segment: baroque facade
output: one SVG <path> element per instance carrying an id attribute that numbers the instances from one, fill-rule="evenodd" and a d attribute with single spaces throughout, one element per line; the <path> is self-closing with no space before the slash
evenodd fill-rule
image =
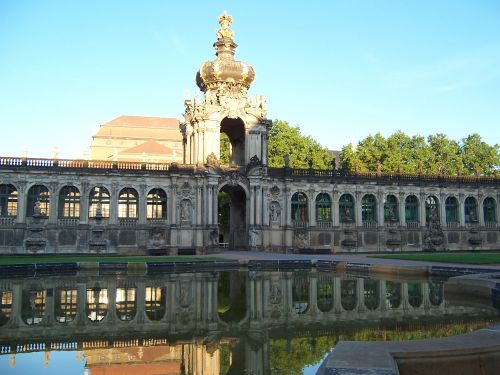
<path id="1" fill-rule="evenodd" d="M 303 169 L 291 168 L 285 156 L 283 168 L 270 168 L 267 164 L 267 143 L 271 121 L 267 119 L 266 99 L 262 96 L 248 97 L 248 90 L 255 77 L 254 68 L 234 58 L 236 47 L 230 27 L 232 17 L 224 13 L 219 19 L 220 26 L 215 44 L 216 58 L 202 64 L 195 79 L 204 96 L 185 100 L 184 120 L 180 124 L 182 151 L 178 163 L 151 163 L 146 159 L 134 162 L 122 160 L 58 160 L 0 157 L 0 253 L 52 252 L 61 253 L 105 252 L 128 253 L 202 253 L 219 250 L 221 242 L 233 249 L 330 253 L 344 251 L 378 251 L 496 249 L 500 247 L 498 223 L 500 178 L 490 177 L 405 175 L 377 173 L 342 173 L 333 166 L 331 170 Z M 219 227 L 218 194 L 227 193 L 230 201 L 230 231 L 221 237 Z M 223 132 L 230 142 L 230 165 L 221 165 L 220 140 Z"/>

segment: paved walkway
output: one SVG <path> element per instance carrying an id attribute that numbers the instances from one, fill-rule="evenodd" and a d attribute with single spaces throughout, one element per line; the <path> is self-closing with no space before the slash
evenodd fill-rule
<path id="1" fill-rule="evenodd" d="M 335 255 L 314 255 L 292 254 L 246 251 L 228 251 L 216 254 L 226 259 L 237 260 L 241 263 L 246 263 L 250 260 L 327 260 L 351 263 L 360 263 L 372 265 L 391 265 L 412 267 L 427 266 L 437 266 L 460 267 L 487 269 L 496 269 L 500 271 L 500 264 L 472 265 L 453 263 L 446 263 L 423 261 L 418 261 L 394 259 L 387 259 L 370 257 L 374 254 L 346 254 L 346 253 Z"/>

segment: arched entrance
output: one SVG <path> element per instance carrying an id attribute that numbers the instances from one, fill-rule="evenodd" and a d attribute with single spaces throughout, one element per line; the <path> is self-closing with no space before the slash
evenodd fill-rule
<path id="1" fill-rule="evenodd" d="M 228 151 L 229 155 L 229 163 L 233 165 L 238 165 L 240 166 L 245 165 L 245 127 L 244 122 L 239 118 L 233 119 L 225 117 L 221 122 L 220 127 L 220 132 L 226 134 L 229 140 L 230 146 Z"/>
<path id="2" fill-rule="evenodd" d="M 244 189 L 238 185 L 230 185 L 226 184 L 219 189 L 218 206 L 218 217 L 219 231 L 220 235 L 219 242 L 228 244 L 230 249 L 247 249 L 248 245 L 247 222 L 247 214 L 246 210 L 247 204 L 247 195 Z"/>

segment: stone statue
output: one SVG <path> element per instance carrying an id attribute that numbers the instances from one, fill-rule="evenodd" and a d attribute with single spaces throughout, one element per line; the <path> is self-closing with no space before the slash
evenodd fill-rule
<path id="1" fill-rule="evenodd" d="M 278 202 L 273 201 L 273 202 L 270 203 L 269 212 L 270 210 L 270 220 L 272 223 L 276 223 L 279 222 L 281 211 L 280 206 Z"/>
<path id="2" fill-rule="evenodd" d="M 186 199 L 181 202 L 181 206 L 180 213 L 181 222 L 185 222 L 190 223 L 191 221 L 191 201 Z"/>
<path id="3" fill-rule="evenodd" d="M 249 232 L 249 244 L 251 248 L 255 248 L 257 245 L 258 234 L 257 230 L 253 229 L 250 229 Z"/>

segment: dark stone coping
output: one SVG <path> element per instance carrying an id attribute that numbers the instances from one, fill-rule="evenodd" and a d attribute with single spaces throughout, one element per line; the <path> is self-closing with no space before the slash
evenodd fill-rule
<path id="1" fill-rule="evenodd" d="M 472 274 L 489 273 L 499 273 L 500 270 L 496 269 L 478 268 L 473 267 L 451 266 L 431 266 L 428 274 L 432 277 L 451 277 L 455 276 Z"/>
<path id="2" fill-rule="evenodd" d="M 313 262 L 310 260 L 290 260 L 249 260 L 247 266 L 249 270 L 281 270 L 288 269 L 286 270 L 301 269 L 311 269 L 313 266 Z"/>

